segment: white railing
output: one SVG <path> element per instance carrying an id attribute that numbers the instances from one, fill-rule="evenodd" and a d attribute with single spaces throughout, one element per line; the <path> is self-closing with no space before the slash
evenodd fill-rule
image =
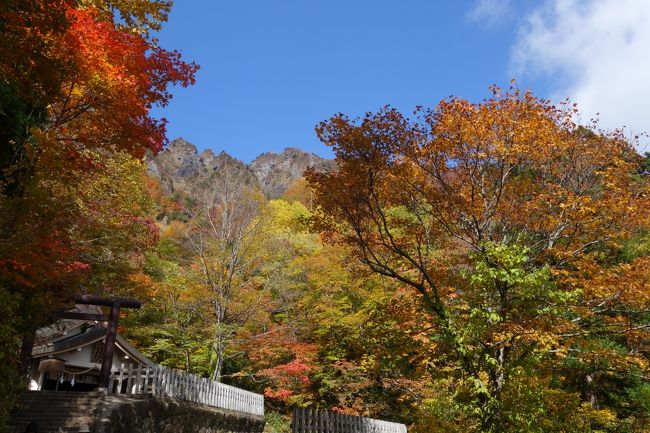
<path id="1" fill-rule="evenodd" d="M 330 411 L 301 408 L 297 408 L 293 410 L 292 425 L 292 433 L 407 433 L 407 427 L 403 424 L 370 418 L 348 415 Z"/>
<path id="2" fill-rule="evenodd" d="M 370 418 L 363 418 L 363 432 L 382 433 L 407 433 L 407 429 L 406 425 L 398 423 L 381 420 Z"/>
<path id="3" fill-rule="evenodd" d="M 108 393 L 113 394 L 134 395 L 149 394 L 177 399 L 240 412 L 264 416 L 264 399 L 262 395 L 251 392 L 156 364 L 146 366 L 134 367 L 130 364 L 126 369 L 123 364 L 118 368 L 112 371 Z"/>

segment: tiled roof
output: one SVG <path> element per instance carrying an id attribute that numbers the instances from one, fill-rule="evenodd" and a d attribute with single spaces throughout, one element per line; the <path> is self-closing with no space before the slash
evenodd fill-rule
<path id="1" fill-rule="evenodd" d="M 106 329 L 101 327 L 93 326 L 83 333 L 72 336 L 68 338 L 61 339 L 34 347 L 32 351 L 32 357 L 37 358 L 55 355 L 72 351 L 78 348 L 84 347 L 104 339 L 106 333 Z M 147 357 L 134 347 L 124 338 L 119 333 L 116 337 L 116 346 L 129 356 L 132 359 L 144 365 L 151 365 L 152 363 Z"/>

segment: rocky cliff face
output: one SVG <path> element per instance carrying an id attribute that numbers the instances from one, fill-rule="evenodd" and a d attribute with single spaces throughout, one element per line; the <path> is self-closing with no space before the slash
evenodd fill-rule
<path id="1" fill-rule="evenodd" d="M 294 181 L 302 177 L 304 172 L 309 166 L 321 171 L 329 171 L 335 168 L 334 161 L 322 158 L 312 153 L 308 153 L 296 148 L 287 148 L 281 154 L 271 153 L 265 153 L 256 158 L 251 164 L 247 165 L 224 152 L 215 155 L 212 150 L 206 150 L 199 154 L 196 147 L 182 138 L 178 138 L 170 142 L 168 148 L 148 161 L 148 167 L 150 175 L 159 178 L 164 191 L 170 194 L 183 190 L 187 191 L 193 186 L 208 179 L 213 176 L 229 176 L 244 184 L 258 185 L 268 197 L 273 198 L 281 196 Z"/>
<path id="2" fill-rule="evenodd" d="M 264 153 L 253 160 L 249 167 L 254 173 L 264 192 L 271 197 L 277 197 L 282 195 L 290 184 L 297 179 L 301 178 L 307 168 L 313 168 L 318 171 L 330 171 L 335 168 L 335 164 L 333 160 L 328 160 L 320 157 L 312 153 L 308 153 L 296 148 L 286 148 L 281 154 L 271 153 Z"/>

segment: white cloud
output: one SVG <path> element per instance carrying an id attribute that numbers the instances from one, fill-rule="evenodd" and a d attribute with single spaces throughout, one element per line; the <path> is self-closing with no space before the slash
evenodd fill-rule
<path id="1" fill-rule="evenodd" d="M 599 112 L 600 125 L 609 130 L 625 126 L 628 133 L 650 132 L 650 0 L 546 0 L 544 4 L 532 12 L 525 19 L 519 31 L 519 37 L 512 53 L 513 72 L 517 75 L 529 76 L 542 75 L 554 81 L 554 93 L 550 98 L 557 100 L 567 97 L 578 103 L 585 121 Z M 647 150 L 647 145 L 642 145 L 643 150 Z"/>
<path id="2" fill-rule="evenodd" d="M 467 13 L 466 18 L 469 21 L 491 26 L 501 23 L 512 16 L 512 0 L 476 0 L 474 7 Z"/>

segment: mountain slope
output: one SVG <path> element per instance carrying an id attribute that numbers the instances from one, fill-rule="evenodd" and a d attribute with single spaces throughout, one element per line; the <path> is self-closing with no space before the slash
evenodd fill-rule
<path id="1" fill-rule="evenodd" d="M 259 156 L 248 165 L 234 158 L 223 151 L 216 155 L 209 149 L 199 154 L 196 147 L 182 138 L 177 138 L 169 143 L 168 148 L 148 160 L 148 170 L 150 175 L 159 179 L 163 190 L 169 194 L 181 191 L 187 191 L 197 184 L 206 180 L 213 176 L 229 176 L 242 183 L 259 186 L 267 197 L 274 198 L 281 196 L 294 181 L 301 178 L 307 168 L 312 167 L 319 171 L 329 171 L 335 168 L 334 160 L 329 160 L 296 148 L 288 148 L 279 154 L 269 152 Z"/>

